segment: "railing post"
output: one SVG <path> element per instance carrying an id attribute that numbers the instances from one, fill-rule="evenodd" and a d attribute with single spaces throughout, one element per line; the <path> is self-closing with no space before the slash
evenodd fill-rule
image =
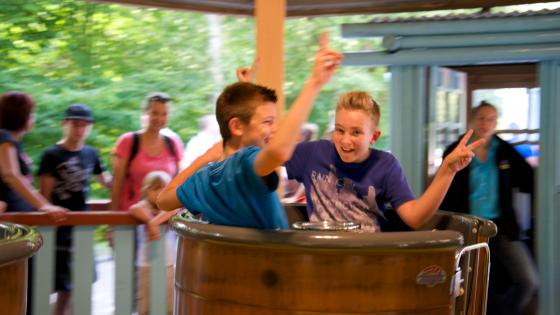
<path id="1" fill-rule="evenodd" d="M 53 290 L 54 284 L 53 286 L 55 271 L 55 260 L 54 255 L 55 251 L 56 227 L 52 226 L 38 226 L 37 231 L 43 236 L 43 246 L 32 259 L 32 297 L 31 314 L 37 315 L 50 312 L 50 295 Z"/>
<path id="2" fill-rule="evenodd" d="M 92 310 L 92 288 L 94 267 L 93 242 L 94 233 L 96 226 L 74 226 L 73 231 L 72 280 L 73 284 L 72 293 L 72 304 L 73 314 L 91 314 Z"/>
<path id="3" fill-rule="evenodd" d="M 149 269 L 150 289 L 149 299 L 150 303 L 150 315 L 165 314 L 170 310 L 166 310 L 167 304 L 167 274 L 166 247 L 166 235 L 165 233 L 166 229 L 164 224 L 160 228 L 160 234 L 161 236 L 159 240 L 150 242 L 150 251 L 149 255 L 150 267 Z"/>
<path id="4" fill-rule="evenodd" d="M 114 227 L 114 247 L 115 269 L 115 314 L 132 314 L 132 309 L 134 294 L 133 290 L 134 286 L 134 267 L 135 225 L 118 225 Z"/>

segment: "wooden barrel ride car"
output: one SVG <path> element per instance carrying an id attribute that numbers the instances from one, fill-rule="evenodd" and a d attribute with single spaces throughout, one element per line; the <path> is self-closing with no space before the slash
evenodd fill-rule
<path id="1" fill-rule="evenodd" d="M 434 216 L 421 230 L 453 230 L 461 233 L 464 240 L 464 248 L 475 248 L 479 245 L 484 245 L 485 251 L 472 251 L 464 252 L 459 258 L 457 262 L 461 271 L 461 291 L 457 298 L 455 308 L 454 314 L 462 314 L 477 315 L 486 313 L 486 305 L 490 265 L 489 252 L 487 246 L 489 239 L 497 234 L 497 228 L 494 222 L 471 215 L 444 211 L 438 211 Z"/>
<path id="2" fill-rule="evenodd" d="M 207 224 L 195 221 L 180 214 L 173 218 L 171 224 L 179 236 L 175 282 L 175 314 L 224 314 L 239 315 L 319 314 L 450 314 L 455 311 L 456 297 L 463 282 L 455 281 L 461 252 L 464 248 L 462 232 L 450 230 L 440 230 L 436 227 L 427 231 L 375 233 L 336 231 L 309 231 L 293 230 L 271 231 Z"/>
<path id="3" fill-rule="evenodd" d="M 42 244 L 42 239 L 40 234 L 29 227 L 17 224 L 7 223 L 0 222 L 0 302 L 2 309 L 1 314 L 10 315 L 22 315 L 26 313 L 27 290 L 27 269 L 28 259 L 38 251 Z"/>

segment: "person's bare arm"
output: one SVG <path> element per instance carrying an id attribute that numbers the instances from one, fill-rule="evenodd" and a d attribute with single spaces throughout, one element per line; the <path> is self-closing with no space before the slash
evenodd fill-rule
<path id="1" fill-rule="evenodd" d="M 50 202 L 52 202 L 52 198 L 51 198 L 55 183 L 55 179 L 52 175 L 44 174 L 40 176 L 40 191 L 43 197 L 49 201 Z"/>
<path id="2" fill-rule="evenodd" d="M 320 50 L 316 55 L 310 78 L 309 78 L 287 114 L 281 121 L 275 134 L 270 141 L 257 155 L 255 159 L 255 170 L 257 175 L 262 176 L 266 176 L 285 163 L 291 156 L 299 139 L 299 132 L 293 132 L 296 130 L 301 130 L 302 125 L 306 122 L 315 100 L 319 93 L 322 86 L 328 82 L 336 69 L 342 58 L 342 54 L 328 49 L 328 38 L 324 33 L 321 37 Z"/>
<path id="3" fill-rule="evenodd" d="M 150 210 L 145 206 L 143 201 L 141 201 L 129 207 L 129 213 L 135 218 L 144 223 L 148 223 L 154 217 Z"/>
<path id="4" fill-rule="evenodd" d="M 211 162 L 216 161 L 221 158 L 223 150 L 223 145 L 221 141 L 212 146 L 208 151 L 196 159 L 185 169 L 172 179 L 172 181 L 158 194 L 157 203 L 159 209 L 166 211 L 172 211 L 183 206 L 177 197 L 176 192 L 177 188 L 199 169 Z"/>
<path id="5" fill-rule="evenodd" d="M 173 216 L 178 213 L 180 209 L 175 209 L 177 210 L 167 211 L 161 211 L 155 216 L 147 223 L 148 236 L 150 241 L 157 240 L 160 238 L 160 228 L 159 228 L 162 223 L 166 222 Z"/>
<path id="6" fill-rule="evenodd" d="M 432 182 L 425 192 L 417 199 L 405 203 L 398 208 L 397 212 L 404 222 L 412 228 L 417 229 L 423 226 L 435 213 L 441 204 L 456 173 L 466 167 L 471 161 L 474 154 L 472 150 L 485 142 L 482 138 L 468 145 L 466 145 L 472 134 L 472 130 L 469 130 L 465 136 L 461 140 L 455 149 L 445 158 L 440 168 L 436 174 Z"/>
<path id="7" fill-rule="evenodd" d="M 111 174 L 107 171 L 105 171 L 102 173 L 94 176 L 94 177 L 102 186 L 108 189 L 112 189 L 112 184 L 113 178 Z"/>
<path id="8" fill-rule="evenodd" d="M 126 210 L 124 209 L 119 209 L 125 179 L 126 175 L 126 170 L 128 162 L 124 158 L 114 155 L 113 156 L 112 160 L 113 170 L 113 178 L 111 194 L 111 201 L 110 210 Z"/>
<path id="9" fill-rule="evenodd" d="M 47 212 L 50 217 L 56 221 L 64 220 L 67 209 L 53 205 L 28 183 L 25 177 L 21 173 L 19 169 L 19 164 L 15 147 L 11 143 L 7 143 L 0 144 L 0 176 L 7 185 L 32 206 L 40 211 Z"/>

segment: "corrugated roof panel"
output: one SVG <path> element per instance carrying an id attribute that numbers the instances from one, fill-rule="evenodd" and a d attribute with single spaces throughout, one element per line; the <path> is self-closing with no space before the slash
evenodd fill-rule
<path id="1" fill-rule="evenodd" d="M 498 18 L 521 17 L 541 16 L 552 15 L 560 15 L 560 8 L 558 9 L 547 9 L 535 11 L 529 11 L 499 12 L 495 13 L 487 12 L 468 14 L 450 14 L 431 16 L 396 17 L 390 16 L 376 17 L 369 23 L 382 24 L 416 22 L 443 21 L 473 20 L 482 19 Z"/>

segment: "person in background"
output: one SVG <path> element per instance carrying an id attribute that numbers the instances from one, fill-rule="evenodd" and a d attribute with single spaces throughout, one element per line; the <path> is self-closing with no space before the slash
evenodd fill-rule
<path id="1" fill-rule="evenodd" d="M 52 204 L 37 191 L 32 185 L 32 178 L 30 168 L 30 160 L 24 152 L 20 142 L 24 134 L 32 129 L 34 122 L 34 100 L 25 93 L 12 91 L 0 95 L 0 199 L 5 205 L 5 212 L 25 212 L 38 210 L 46 213 L 54 221 L 61 221 L 65 219 L 67 209 Z M 27 313 L 30 314 L 32 307 L 32 285 L 34 260 L 30 259 L 28 264 L 27 305 Z"/>
<path id="2" fill-rule="evenodd" d="M 521 314 L 537 291 L 539 286 L 537 269 L 525 244 L 519 240 L 519 226 L 516 218 L 513 201 L 514 187 L 523 192 L 533 194 L 534 184 L 533 169 L 511 145 L 495 135 L 498 113 L 496 107 L 484 101 L 473 109 L 470 122 L 474 131 L 473 140 L 484 139 L 486 144 L 478 147 L 474 151 L 476 155 L 471 165 L 457 173 L 439 209 L 457 212 L 467 213 L 494 221 L 498 228 L 498 235 L 490 240 L 491 265 L 488 306 L 488 314 Z M 457 145 L 456 141 L 445 150 L 444 157 L 449 155 Z"/>
<path id="3" fill-rule="evenodd" d="M 165 222 L 172 216 L 176 214 L 178 210 L 168 212 L 160 211 L 157 207 L 156 203 L 157 197 L 164 187 L 170 182 L 171 178 L 166 172 L 160 171 L 155 171 L 147 174 L 143 181 L 141 193 L 142 199 L 130 207 L 129 212 L 136 218 L 145 224 L 143 225 L 137 225 L 137 231 L 138 247 L 136 263 L 138 284 L 137 289 L 137 310 L 140 315 L 149 314 L 150 270 L 149 254 L 150 250 L 149 241 L 160 239 L 160 225 Z M 175 252 L 175 235 L 172 230 L 166 228 L 165 237 L 166 244 L 165 248 L 167 285 L 167 307 L 168 313 L 171 313 L 173 306 L 173 288 Z"/>
<path id="4" fill-rule="evenodd" d="M 84 143 L 92 130 L 93 116 L 89 107 L 82 104 L 73 104 L 66 109 L 62 123 L 63 136 L 61 140 L 43 152 L 38 173 L 40 180 L 40 190 L 43 196 L 56 205 L 62 206 L 73 211 L 86 211 L 89 188 L 89 179 L 93 174 L 96 180 L 103 186 L 110 189 L 112 179 L 110 174 L 106 172 L 100 160 L 98 151 Z M 72 226 L 60 226 L 56 233 L 56 250 L 55 289 L 57 293 L 57 300 L 54 313 L 58 315 L 69 314 L 72 288 L 71 270 L 72 262 Z"/>
<path id="5" fill-rule="evenodd" d="M 186 146 L 180 166 L 183 170 L 190 165 L 195 159 L 207 151 L 212 145 L 221 140 L 218 122 L 215 115 L 205 115 L 200 118 L 198 122 L 200 131 L 190 139 Z"/>
<path id="6" fill-rule="evenodd" d="M 2 213 L 6 211 L 7 205 L 5 202 L 1 201 L 0 202 L 0 213 Z"/>
<path id="7" fill-rule="evenodd" d="M 8 92 L 0 95 L 0 200 L 6 203 L 6 212 L 24 212 L 36 210 L 46 212 L 54 221 L 60 221 L 64 219 L 67 209 L 52 204 L 31 186 L 32 177 L 30 171 L 30 160 L 24 152 L 20 142 L 23 136 L 26 132 L 30 131 L 34 123 L 34 100 L 28 95 L 21 92 Z"/>
<path id="8" fill-rule="evenodd" d="M 142 183 L 147 174 L 154 171 L 162 171 L 171 176 L 177 174 L 182 157 L 183 147 L 181 140 L 177 137 L 167 136 L 161 132 L 167 126 L 171 109 L 171 99 L 166 93 L 154 92 L 146 96 L 142 104 L 141 119 L 145 121 L 145 127 L 138 131 L 125 133 L 119 137 L 113 150 L 113 174 L 114 178 L 111 197 L 112 197 L 110 209 L 114 211 L 128 211 L 131 206 L 142 199 Z M 112 228 L 108 233 L 108 240 L 112 245 Z M 134 242 L 134 252 L 136 256 L 139 243 Z"/>
<path id="9" fill-rule="evenodd" d="M 111 210 L 127 211 L 131 205 L 141 200 L 141 188 L 143 179 L 151 171 L 163 171 L 173 176 L 178 172 L 183 150 L 182 142 L 177 138 L 165 136 L 160 131 L 167 126 L 171 108 L 171 98 L 165 93 L 156 92 L 148 95 L 143 103 L 142 110 L 142 115 L 146 115 L 147 119 L 146 127 L 136 132 L 127 132 L 119 137 L 113 150 L 113 157 L 112 161 L 114 178 L 112 190 Z"/>

